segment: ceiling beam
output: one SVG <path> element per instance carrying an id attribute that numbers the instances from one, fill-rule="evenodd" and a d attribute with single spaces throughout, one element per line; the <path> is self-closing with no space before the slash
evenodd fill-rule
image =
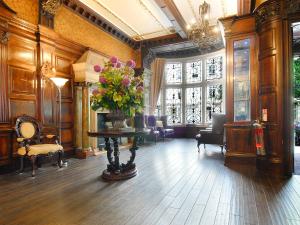
<path id="1" fill-rule="evenodd" d="M 175 29 L 175 30 L 183 39 L 187 38 L 186 25 L 186 23 L 183 17 L 180 13 L 176 6 L 172 0 L 155 0 L 155 1 L 157 4 L 165 14 L 173 25 Z"/>

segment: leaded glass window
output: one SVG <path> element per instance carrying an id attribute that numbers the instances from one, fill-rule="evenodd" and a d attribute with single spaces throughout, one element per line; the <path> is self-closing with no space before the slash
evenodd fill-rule
<path id="1" fill-rule="evenodd" d="M 187 69 L 186 78 L 186 82 L 189 83 L 198 83 L 202 81 L 202 63 L 201 61 L 197 61 L 195 62 L 191 62 L 186 64 L 186 71 Z"/>
<path id="2" fill-rule="evenodd" d="M 165 73 L 166 83 L 169 84 L 180 84 L 182 81 L 182 64 L 180 63 L 174 63 L 170 64 L 166 64 L 165 70 L 166 69 Z"/>
<path id="3" fill-rule="evenodd" d="M 186 93 L 185 112 L 185 120 L 187 124 L 200 124 L 202 120 L 201 117 L 201 105 L 202 99 L 201 94 L 202 96 L 202 91 L 201 87 L 193 87 L 191 88 L 186 88 Z"/>
<path id="4" fill-rule="evenodd" d="M 223 107 L 223 88 L 222 84 L 218 84 L 214 85 L 209 85 L 207 86 L 206 103 L 206 120 L 207 122 L 211 122 L 211 114 L 214 113 L 222 113 L 224 112 Z"/>
<path id="5" fill-rule="evenodd" d="M 221 56 L 217 56 L 219 57 L 215 57 L 207 59 L 206 64 L 206 79 L 209 80 L 218 79 L 222 78 L 223 68 L 223 57 Z"/>
<path id="6" fill-rule="evenodd" d="M 162 84 L 161 101 L 161 106 L 158 102 L 155 114 L 158 116 L 164 115 L 168 116 L 167 122 L 169 126 L 181 124 L 197 125 L 211 123 L 211 113 L 225 113 L 225 106 L 224 101 L 225 93 L 222 92 L 225 90 L 225 76 L 223 68 L 223 60 L 226 58 L 223 50 L 213 55 L 212 54 L 199 56 L 192 59 L 186 59 L 171 61 L 165 64 L 164 79 Z"/>
<path id="7" fill-rule="evenodd" d="M 179 88 L 167 88 L 166 91 L 166 113 L 168 116 L 168 124 L 181 124 L 182 122 L 182 90 Z"/>

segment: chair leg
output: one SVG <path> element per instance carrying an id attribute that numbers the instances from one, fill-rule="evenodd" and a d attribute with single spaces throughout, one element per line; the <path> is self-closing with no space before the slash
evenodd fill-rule
<path id="1" fill-rule="evenodd" d="M 197 144 L 198 152 L 200 152 L 200 146 L 201 144 L 199 140 L 198 140 Z"/>
<path id="2" fill-rule="evenodd" d="M 58 164 L 59 168 L 62 168 L 62 153 L 63 155 L 62 151 L 58 151 Z"/>
<path id="3" fill-rule="evenodd" d="M 221 150 L 221 154 L 224 155 L 223 151 L 223 147 L 225 146 L 221 145 L 220 144 Z"/>
<path id="4" fill-rule="evenodd" d="M 204 149 L 206 149 L 206 145 L 204 143 Z"/>
<path id="5" fill-rule="evenodd" d="M 36 176 L 35 175 L 36 167 L 36 158 L 38 158 L 34 155 L 33 154 L 30 158 L 32 165 L 32 177 Z"/>
<path id="6" fill-rule="evenodd" d="M 20 168 L 19 173 L 23 173 L 24 169 L 24 156 L 21 156 L 20 159 Z"/>

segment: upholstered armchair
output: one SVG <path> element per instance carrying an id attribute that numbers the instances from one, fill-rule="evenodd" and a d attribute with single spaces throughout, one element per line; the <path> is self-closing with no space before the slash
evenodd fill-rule
<path id="1" fill-rule="evenodd" d="M 165 139 L 165 138 L 173 135 L 174 133 L 174 129 L 170 127 L 168 127 L 167 122 L 167 116 L 161 116 L 159 121 L 157 121 L 156 125 L 158 130 L 160 131 L 160 134 L 163 139 Z"/>
<path id="2" fill-rule="evenodd" d="M 152 140 L 153 138 L 156 143 L 159 136 L 160 133 L 159 132 L 157 129 L 156 124 L 156 117 L 153 115 L 149 115 L 147 118 L 147 128 L 149 128 L 151 130 L 149 135 L 152 137 Z"/>
<path id="3" fill-rule="evenodd" d="M 198 152 L 200 152 L 200 145 L 203 144 L 205 149 L 205 144 L 213 144 L 218 145 L 221 147 L 221 151 L 223 155 L 224 139 L 224 125 L 226 122 L 226 115 L 224 114 L 212 114 L 212 127 L 205 130 L 200 130 L 199 134 L 196 137 L 197 142 Z"/>
<path id="4" fill-rule="evenodd" d="M 19 143 L 19 147 L 17 152 L 20 157 L 20 172 L 23 172 L 24 168 L 24 158 L 26 157 L 30 159 L 32 164 L 32 176 L 35 176 L 36 165 L 36 161 L 37 157 L 44 155 L 49 155 L 58 154 L 58 166 L 62 168 L 63 147 L 58 144 L 58 136 L 52 134 L 48 134 L 44 136 L 41 135 L 41 128 L 39 122 L 34 118 L 30 116 L 24 115 L 18 118 L 17 117 L 15 128 L 16 133 L 17 137 L 17 142 Z M 47 139 L 47 142 L 55 142 L 55 144 L 44 144 L 41 142 L 43 139 Z"/>

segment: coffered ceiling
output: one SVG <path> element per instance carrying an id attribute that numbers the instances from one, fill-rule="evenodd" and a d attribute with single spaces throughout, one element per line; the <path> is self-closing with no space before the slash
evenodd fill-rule
<path id="1" fill-rule="evenodd" d="M 150 39 L 178 32 L 183 38 L 187 37 L 184 33 L 186 29 L 186 26 L 197 20 L 198 16 L 198 11 L 199 5 L 203 3 L 203 0 L 79 0 L 84 4 L 136 41 Z M 216 24 L 218 18 L 230 15 L 233 15 L 237 13 L 237 0 L 206 0 L 206 2 L 210 4 L 211 10 L 210 17 L 211 19 L 210 24 Z"/>

